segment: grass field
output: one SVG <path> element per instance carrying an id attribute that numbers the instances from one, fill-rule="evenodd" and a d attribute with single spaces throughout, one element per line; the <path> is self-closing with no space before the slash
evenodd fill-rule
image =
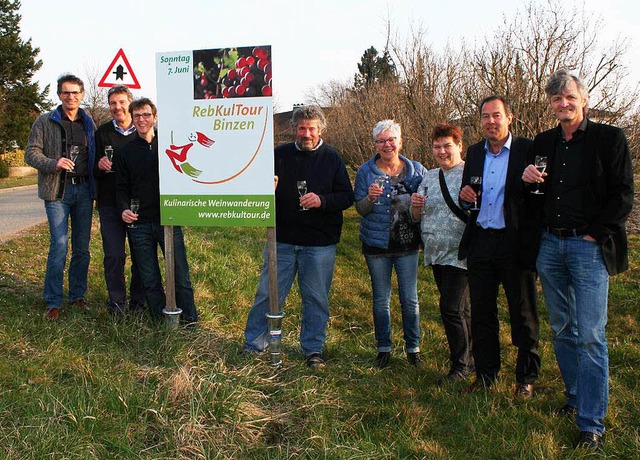
<path id="1" fill-rule="evenodd" d="M 29 176 L 25 176 L 4 178 L 0 179 L 0 189 L 3 189 L 37 184 L 37 175 L 33 175 Z"/>
<path id="2" fill-rule="evenodd" d="M 241 355 L 244 322 L 254 295 L 262 263 L 261 251 L 265 238 L 265 229 L 190 228 L 185 230 L 197 305 L 202 319 L 199 329 L 172 331 L 151 323 L 144 315 L 113 319 L 106 314 L 100 238 L 95 218 L 88 300 L 94 309 L 89 316 L 64 307 L 59 323 L 52 324 L 43 319 L 42 284 L 48 241 L 46 225 L 22 238 L 0 245 L 0 459 L 287 459 L 572 459 L 592 457 L 571 449 L 577 433 L 573 421 L 552 416 L 552 411 L 563 404 L 563 385 L 553 356 L 545 306 L 541 301 L 543 367 L 533 401 L 515 403 L 512 398 L 515 352 L 510 343 L 503 298 L 501 304 L 503 369 L 497 391 L 461 396 L 462 384 L 441 388 L 435 383 L 447 369 L 447 345 L 437 309 L 437 292 L 429 270 L 421 266 L 419 285 L 425 366 L 420 370 L 409 366 L 403 354 L 397 295 L 392 304 L 395 350 L 391 366 L 381 370 L 371 366 L 376 351 L 372 328 L 369 278 L 358 241 L 356 211 L 347 212 L 332 291 L 332 316 L 326 347 L 327 368 L 319 371 L 308 370 L 298 349 L 299 297 L 295 288 L 286 302 L 283 336 L 285 363 L 280 369 L 269 366 L 266 355 L 254 358 Z M 631 459 L 640 457 L 640 422 L 639 239 L 631 236 L 631 270 L 611 280 L 608 334 L 611 360 L 611 399 L 604 458 Z"/>

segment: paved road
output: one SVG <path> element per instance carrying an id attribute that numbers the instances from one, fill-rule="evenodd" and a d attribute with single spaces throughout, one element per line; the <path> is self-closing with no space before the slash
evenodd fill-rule
<path id="1" fill-rule="evenodd" d="M 20 231 L 47 220 L 43 200 L 39 199 L 37 195 L 37 185 L 32 186 L 27 186 L 0 190 L 0 242 L 6 241 L 14 236 Z"/>

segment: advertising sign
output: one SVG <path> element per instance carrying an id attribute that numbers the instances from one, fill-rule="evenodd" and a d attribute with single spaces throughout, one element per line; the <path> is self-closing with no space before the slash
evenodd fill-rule
<path id="1" fill-rule="evenodd" d="M 166 225 L 207 226 L 253 226 L 270 227 L 275 226 L 273 150 L 273 126 L 271 46 L 242 47 L 156 53 L 156 61 L 161 210 L 161 224 Z"/>

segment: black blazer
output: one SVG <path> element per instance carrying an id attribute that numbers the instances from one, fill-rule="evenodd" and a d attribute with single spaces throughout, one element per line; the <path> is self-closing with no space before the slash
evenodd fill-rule
<path id="1" fill-rule="evenodd" d="M 532 139 L 513 136 L 509 156 L 505 186 L 504 213 L 506 229 L 515 250 L 519 252 L 519 231 L 525 221 L 525 213 L 523 201 L 523 196 L 525 192 L 522 177 L 523 171 L 527 164 L 532 146 Z M 470 176 L 483 176 L 485 157 L 485 140 L 468 147 L 461 185 L 461 188 L 469 184 Z M 458 255 L 459 259 L 465 259 L 469 253 L 477 227 L 476 222 L 479 212 L 471 212 L 470 217 L 460 242 Z"/>
<path id="2" fill-rule="evenodd" d="M 601 246 L 607 270 L 611 276 L 624 271 L 628 268 L 628 247 L 626 231 L 626 220 L 632 208 L 634 196 L 634 187 L 632 165 L 629 147 L 623 130 L 612 126 L 588 121 L 585 136 L 585 145 L 584 160 L 579 171 L 582 185 L 582 206 L 587 215 L 589 222 L 586 233 L 593 237 Z M 554 159 L 558 137 L 562 133 L 559 126 L 536 135 L 528 163 L 532 164 L 536 155 L 546 155 L 548 159 L 546 172 L 551 176 L 553 172 Z M 546 195 L 528 195 L 528 208 L 531 216 L 535 216 L 539 234 Z M 536 260 L 538 244 L 525 256 L 530 260 Z"/>

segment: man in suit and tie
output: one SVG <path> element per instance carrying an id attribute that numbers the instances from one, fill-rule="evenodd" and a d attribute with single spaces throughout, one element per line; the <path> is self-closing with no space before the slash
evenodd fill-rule
<path id="1" fill-rule="evenodd" d="M 596 450 L 601 447 L 605 428 L 603 423 L 608 403 L 608 352 L 605 334 L 609 275 L 620 273 L 628 268 L 625 222 L 631 210 L 634 196 L 632 167 L 629 147 L 622 129 L 589 120 L 586 116 L 588 94 L 585 84 L 577 77 L 562 69 L 551 75 L 545 88 L 552 111 L 559 122 L 558 126 L 536 136 L 528 163 L 534 163 L 535 156 L 547 156 L 547 170 L 541 173 L 531 164 L 525 169 L 522 178 L 525 183 L 540 184 L 544 195 L 531 195 L 539 210 L 541 227 L 537 265 L 547 305 L 556 357 L 565 385 L 566 404 L 556 412 L 560 415 L 574 415 L 581 434 L 575 447 Z"/>
<path id="2" fill-rule="evenodd" d="M 485 98 L 480 104 L 481 126 L 486 139 L 468 148 L 459 198 L 462 206 L 469 209 L 476 201 L 480 209 L 471 212 L 470 218 L 460 243 L 459 258 L 467 258 L 471 306 L 471 325 L 476 378 L 469 388 L 469 392 L 493 386 L 501 367 L 497 302 L 499 284 L 503 286 L 509 309 L 512 342 L 517 348 L 515 397 L 528 400 L 533 394 L 533 385 L 540 369 L 540 359 L 537 349 L 539 330 L 536 296 L 535 273 L 524 268 L 520 261 L 520 235 L 525 219 L 523 203 L 524 185 L 521 178 L 532 143 L 530 139 L 513 136 L 509 129 L 514 116 L 506 98 L 496 95 Z M 481 184 L 477 193 L 470 184 L 472 178 Z"/>

